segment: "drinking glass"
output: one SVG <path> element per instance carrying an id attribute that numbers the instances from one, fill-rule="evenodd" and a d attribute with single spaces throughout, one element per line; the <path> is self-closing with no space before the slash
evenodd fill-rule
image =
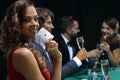
<path id="1" fill-rule="evenodd" d="M 96 44 L 96 49 L 102 50 L 100 49 L 102 49 L 99 43 Z M 93 58 L 95 59 L 95 63 L 98 64 L 99 64 L 99 58 L 97 57 Z"/>
<path id="2" fill-rule="evenodd" d="M 83 36 L 80 36 L 76 38 L 77 44 L 79 49 L 84 48 L 84 40 Z M 87 61 L 88 61 L 87 57 L 86 60 Z"/>
<path id="3" fill-rule="evenodd" d="M 112 69 L 116 69 L 114 70 L 120 72 L 120 65 L 117 66 Z"/>
<path id="4" fill-rule="evenodd" d="M 80 36 L 76 38 L 77 44 L 79 49 L 84 48 L 84 41 L 83 36 Z"/>
<path id="5" fill-rule="evenodd" d="M 106 77 L 107 79 L 109 67 L 109 63 L 108 59 L 104 59 L 102 60 L 101 61 L 101 69 L 103 74 L 105 78 L 105 80 L 107 80 Z"/>
<path id="6" fill-rule="evenodd" d="M 96 45 L 96 49 L 100 50 L 101 52 L 101 54 L 103 50 L 100 44 L 101 43 L 97 43 Z M 99 58 L 97 57 L 95 57 L 95 63 L 99 64 Z"/>

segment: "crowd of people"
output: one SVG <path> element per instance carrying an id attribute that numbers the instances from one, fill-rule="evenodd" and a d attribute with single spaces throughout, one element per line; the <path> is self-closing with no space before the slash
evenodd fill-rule
<path id="1" fill-rule="evenodd" d="M 99 49 L 93 49 L 89 51 L 84 47 L 86 46 L 80 48 L 79 50 L 76 40 L 76 36 L 77 38 L 80 31 L 78 19 L 71 15 L 70 16 L 66 15 L 61 18 L 59 22 L 58 33 L 54 34 L 52 34 L 52 32 L 54 28 L 53 22 L 54 18 L 54 14 L 50 9 L 42 7 L 36 7 L 31 0 L 17 0 L 8 7 L 6 14 L 1 24 L 0 48 L 1 50 L 0 57 L 3 62 L 2 62 L 5 66 L 4 68 L 0 67 L 5 73 L 2 79 L 13 80 L 60 80 L 73 74 L 83 69 L 84 68 L 94 68 L 94 62 L 89 61 L 92 58 L 100 58 L 101 56 L 101 52 L 103 52 Z M 101 36 L 106 40 L 101 43 L 100 42 L 101 49 L 105 51 L 106 51 L 110 65 L 113 67 L 119 66 L 120 64 L 120 36 L 118 31 L 119 29 L 119 22 L 116 18 L 112 17 L 107 17 L 109 18 L 104 19 L 102 23 L 101 24 Z M 44 43 L 37 43 L 35 39 L 36 39 L 36 35 L 42 27 L 43 28 L 44 28 L 53 35 L 54 35 L 54 39 L 49 39 Z M 4 57 L 4 61 L 2 60 Z M 0 75 L 2 74 L 0 71 Z"/>

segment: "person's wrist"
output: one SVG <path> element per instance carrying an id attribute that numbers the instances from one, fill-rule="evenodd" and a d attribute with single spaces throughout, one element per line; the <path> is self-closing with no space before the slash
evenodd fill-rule
<path id="1" fill-rule="evenodd" d="M 87 52 L 86 58 L 89 58 L 90 56 Z"/>
<path id="2" fill-rule="evenodd" d="M 62 53 L 57 49 L 55 50 L 51 53 L 53 55 L 51 55 L 54 61 L 59 60 L 63 59 L 62 58 Z"/>
<path id="3" fill-rule="evenodd" d="M 84 60 L 88 57 L 84 58 L 81 56 L 74 56 L 76 57 L 80 60 Z"/>
<path id="4" fill-rule="evenodd" d="M 110 49 L 105 52 L 109 53 L 112 52 L 110 50 Z"/>
<path id="5" fill-rule="evenodd" d="M 75 56 L 73 59 L 79 67 L 83 64 L 82 63 L 81 60 L 77 57 Z"/>

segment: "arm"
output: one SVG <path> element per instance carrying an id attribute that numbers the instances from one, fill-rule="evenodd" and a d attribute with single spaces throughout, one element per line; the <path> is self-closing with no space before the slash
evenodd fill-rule
<path id="1" fill-rule="evenodd" d="M 93 58 L 98 57 L 99 58 L 101 54 L 100 55 L 101 51 L 97 49 L 95 49 L 88 51 L 87 59 L 88 58 Z"/>
<path id="2" fill-rule="evenodd" d="M 52 56 L 53 60 L 53 69 L 52 76 L 52 80 L 61 80 L 61 73 L 62 59 L 62 55 L 60 51 L 58 49 L 58 44 L 54 41 L 50 41 L 46 42 L 46 51 Z"/>
<path id="3" fill-rule="evenodd" d="M 76 72 L 79 71 L 79 67 L 82 65 L 81 61 L 85 60 L 87 56 L 86 50 L 83 48 L 77 52 L 76 56 L 74 57 L 72 60 L 69 61 L 67 64 L 66 64 L 62 67 L 62 78 L 66 77 Z M 77 58 L 77 61 L 74 59 L 75 57 Z M 78 62 L 80 63 L 78 64 Z M 80 60 L 78 61 L 78 60 Z M 79 62 L 80 61 L 80 62 Z"/>
<path id="4" fill-rule="evenodd" d="M 108 43 L 104 42 L 103 43 L 102 45 L 101 45 L 103 49 L 107 52 L 109 60 L 113 67 L 114 66 L 118 66 L 120 62 L 120 48 L 119 47 L 115 49 L 112 51 L 111 52 L 110 47 Z"/>
<path id="5" fill-rule="evenodd" d="M 108 57 L 110 61 L 110 62 L 112 65 L 117 67 L 119 65 L 120 61 L 120 48 L 117 48 L 113 50 L 113 54 L 110 50 L 108 52 L 107 50 Z"/>
<path id="6" fill-rule="evenodd" d="M 79 71 L 79 66 L 74 62 L 76 61 L 72 60 L 70 61 L 62 67 L 62 78 L 66 77 L 73 73 L 77 71 Z"/>
<path id="7" fill-rule="evenodd" d="M 39 67 L 35 58 L 32 52 L 29 50 L 25 48 L 21 48 L 19 49 L 14 52 L 13 59 L 13 67 L 20 73 L 24 76 L 26 80 L 45 80 L 41 73 L 39 69 Z"/>

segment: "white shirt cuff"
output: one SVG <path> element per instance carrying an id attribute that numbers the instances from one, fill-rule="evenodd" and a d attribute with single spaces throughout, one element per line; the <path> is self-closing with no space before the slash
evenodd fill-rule
<path id="1" fill-rule="evenodd" d="M 86 61 L 89 62 L 88 58 L 86 58 Z"/>
<path id="2" fill-rule="evenodd" d="M 77 57 L 75 57 L 73 58 L 73 59 L 79 67 L 82 65 L 81 59 L 80 61 Z"/>

